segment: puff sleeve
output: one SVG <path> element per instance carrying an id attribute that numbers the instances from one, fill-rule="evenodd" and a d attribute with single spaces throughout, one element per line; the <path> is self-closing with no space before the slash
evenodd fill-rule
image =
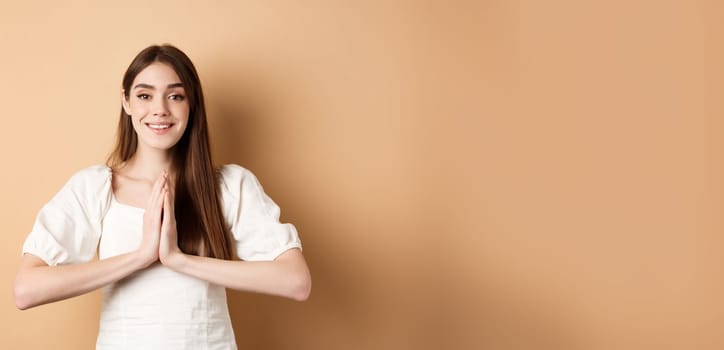
<path id="1" fill-rule="evenodd" d="M 224 214 L 236 244 L 236 252 L 239 258 L 246 261 L 271 261 L 288 249 L 301 248 L 301 243 L 296 228 L 292 224 L 279 222 L 280 209 L 269 196 L 265 194 L 261 185 L 253 173 L 239 165 L 224 165 L 220 170 L 221 179 L 220 184 Z"/>
<path id="2" fill-rule="evenodd" d="M 83 263 L 92 260 L 96 252 L 102 229 L 102 220 L 108 205 L 111 193 L 111 171 L 108 167 L 97 165 L 80 171 L 73 175 L 63 187 L 40 211 L 32 228 L 23 245 L 23 254 L 27 253 L 37 256 L 50 266 Z"/>

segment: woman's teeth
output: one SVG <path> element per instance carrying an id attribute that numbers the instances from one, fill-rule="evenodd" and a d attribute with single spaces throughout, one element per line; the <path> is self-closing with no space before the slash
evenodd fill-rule
<path id="1" fill-rule="evenodd" d="M 150 127 L 154 129 L 166 129 L 172 126 L 170 125 L 172 124 L 146 124 Z"/>

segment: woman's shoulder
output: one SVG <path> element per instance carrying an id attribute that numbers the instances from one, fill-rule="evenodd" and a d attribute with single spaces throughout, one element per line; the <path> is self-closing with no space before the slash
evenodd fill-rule
<path id="1" fill-rule="evenodd" d="M 107 165 L 97 164 L 78 170 L 71 176 L 66 185 L 74 189 L 83 189 L 97 191 L 102 191 L 110 186 L 110 182 L 112 173 L 111 169 Z"/>
<path id="2" fill-rule="evenodd" d="M 220 178 L 221 183 L 232 183 L 237 182 L 243 179 L 243 177 L 251 173 L 248 169 L 240 165 L 236 164 L 225 164 L 218 167 L 217 172 Z"/>
<path id="3" fill-rule="evenodd" d="M 104 182 L 109 180 L 112 174 L 111 168 L 105 165 L 101 164 L 95 164 L 97 165 L 92 165 L 77 171 L 71 176 L 70 181 L 75 183 L 76 182 Z"/>
<path id="4" fill-rule="evenodd" d="M 256 183 L 256 177 L 249 169 L 237 164 L 226 164 L 218 167 L 219 182 L 222 193 L 226 195 L 227 194 L 234 196 L 238 196 L 244 183 Z"/>
<path id="5" fill-rule="evenodd" d="M 246 170 L 247 169 L 242 166 L 238 164 L 230 163 L 229 164 L 225 164 L 218 167 L 218 171 L 221 173 L 238 172 Z"/>
<path id="6" fill-rule="evenodd" d="M 73 209 L 71 203 L 75 203 L 80 204 L 82 208 L 95 210 L 98 209 L 105 210 L 106 206 L 110 199 L 111 191 L 111 170 L 107 166 L 101 165 L 94 165 L 79 170 L 72 174 L 61 189 L 56 193 L 51 201 L 69 210 Z"/>
<path id="7" fill-rule="evenodd" d="M 240 178 L 247 174 L 251 174 L 251 172 L 246 168 L 240 165 L 231 163 L 232 164 L 226 164 L 222 165 L 218 168 L 218 172 L 221 177 L 222 181 L 225 180 L 231 180 L 235 179 Z"/>

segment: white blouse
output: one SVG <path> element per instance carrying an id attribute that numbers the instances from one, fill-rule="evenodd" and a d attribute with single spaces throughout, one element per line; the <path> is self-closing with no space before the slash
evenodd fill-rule
<path id="1" fill-rule="evenodd" d="M 177 272 L 157 263 L 103 288 L 103 300 L 97 349 L 237 349 L 228 312 L 225 288 Z M 111 169 L 100 164 L 79 171 L 66 184 L 41 210 L 30 233 L 23 246 L 23 252 L 35 255 L 51 266 L 84 263 L 92 260 L 97 251 L 100 260 L 135 250 L 141 243 L 144 209 L 123 204 L 116 200 L 111 189 Z M 219 172 L 220 189 L 224 217 L 232 232 L 238 257 L 246 261 L 271 261 L 288 249 L 301 248 L 301 243 L 294 225 L 279 222 L 280 209 L 264 192 L 256 177 L 248 170 L 237 165 L 224 165 Z"/>

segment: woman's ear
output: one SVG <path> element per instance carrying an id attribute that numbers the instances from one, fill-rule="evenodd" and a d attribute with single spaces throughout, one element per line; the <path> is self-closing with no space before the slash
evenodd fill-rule
<path id="1" fill-rule="evenodd" d="M 121 93 L 120 97 L 121 97 L 122 108 L 123 108 L 125 113 L 130 116 L 131 115 L 130 110 L 130 105 L 128 99 L 126 98 L 125 91 L 124 89 L 121 89 Z"/>

